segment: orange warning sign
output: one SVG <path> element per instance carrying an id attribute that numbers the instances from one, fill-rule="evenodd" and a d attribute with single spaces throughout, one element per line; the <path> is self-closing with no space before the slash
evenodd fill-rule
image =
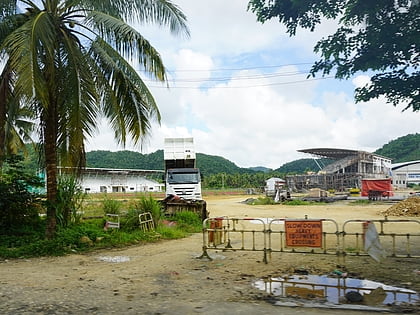
<path id="1" fill-rule="evenodd" d="M 286 220 L 285 222 L 286 242 L 286 246 L 291 247 L 322 247 L 322 221 L 318 220 L 314 221 L 303 220 L 305 221 Z"/>

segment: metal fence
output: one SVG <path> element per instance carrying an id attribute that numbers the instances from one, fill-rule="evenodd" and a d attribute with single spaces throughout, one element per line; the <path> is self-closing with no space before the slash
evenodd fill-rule
<path id="1" fill-rule="evenodd" d="M 376 225 L 380 242 L 385 251 L 387 256 L 392 257 L 397 257 L 401 258 L 408 257 L 420 257 L 420 220 L 388 219 L 386 216 L 384 219 L 368 220 L 349 220 L 343 223 L 342 233 L 343 253 L 346 255 L 366 255 L 364 248 L 365 241 L 364 237 L 366 230 L 367 223 L 372 223 Z"/>
<path id="2" fill-rule="evenodd" d="M 377 241 L 383 248 L 383 252 L 387 257 L 415 258 L 420 257 L 420 220 L 390 220 L 386 218 L 379 220 L 349 220 L 344 222 L 341 227 L 334 219 L 311 219 L 307 217 L 301 219 L 277 218 L 233 218 L 227 217 L 209 218 L 203 221 L 203 252 L 201 256 L 211 259 L 209 252 L 213 250 L 232 251 L 253 251 L 263 253 L 263 262 L 268 263 L 274 253 L 286 252 L 291 253 L 305 253 L 329 255 L 335 255 L 343 264 L 347 255 L 353 255 L 364 256 L 369 254 L 365 247 L 366 230 L 369 224 L 373 224 L 377 231 Z"/>

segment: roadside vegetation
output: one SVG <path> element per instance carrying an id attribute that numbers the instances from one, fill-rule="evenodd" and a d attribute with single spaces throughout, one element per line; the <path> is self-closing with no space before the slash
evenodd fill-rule
<path id="1" fill-rule="evenodd" d="M 61 176 L 58 184 L 57 213 L 57 235 L 51 239 L 45 238 L 45 230 L 47 222 L 45 218 L 46 204 L 45 198 L 36 192 L 36 188 L 43 185 L 42 181 L 36 176 L 23 172 L 21 160 L 18 156 L 6 160 L 0 179 L 0 258 L 5 259 L 44 256 L 56 256 L 79 252 L 84 252 L 102 248 L 120 247 L 162 240 L 182 238 L 194 233 L 200 232 L 202 227 L 201 219 L 193 212 L 180 212 L 169 218 L 164 217 L 160 203 L 152 195 L 136 195 L 130 199 L 122 200 L 113 199 L 106 195 L 92 197 L 85 194 L 81 191 L 74 177 L 68 176 Z M 144 229 L 140 227 L 139 214 L 150 212 L 155 229 Z M 120 223 L 120 228 L 106 228 L 106 222 L 111 219 L 106 214 L 118 215 Z"/>

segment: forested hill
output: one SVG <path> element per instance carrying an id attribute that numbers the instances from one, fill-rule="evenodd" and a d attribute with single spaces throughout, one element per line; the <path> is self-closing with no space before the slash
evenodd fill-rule
<path id="1" fill-rule="evenodd" d="M 87 167 L 108 168 L 137 169 L 159 170 L 163 170 L 164 166 L 163 155 L 163 150 L 159 150 L 153 153 L 143 154 L 132 151 L 119 151 L 115 152 L 107 151 L 95 151 L 87 152 Z M 375 153 L 392 159 L 393 163 L 397 163 L 414 160 L 420 160 L 420 134 L 415 133 L 407 135 L 393 140 L 374 152 Z M 197 153 L 197 167 L 199 167 L 204 175 L 208 175 L 224 173 L 229 174 L 237 174 L 261 172 L 266 172 L 271 170 L 263 167 L 247 168 L 241 168 L 232 162 L 222 157 L 218 156 L 209 155 L 201 153 Z M 283 174 L 288 174 L 292 173 L 299 174 L 308 171 L 319 171 L 319 165 L 326 165 L 330 162 L 326 159 L 317 160 L 318 164 L 310 158 L 293 161 L 286 163 L 274 171 Z"/>
<path id="2" fill-rule="evenodd" d="M 95 151 L 87 152 L 86 157 L 87 163 L 87 167 L 106 168 L 135 169 L 160 170 L 164 170 L 164 159 L 163 150 L 159 150 L 149 154 L 143 154 L 132 151 L 119 151 L 115 152 L 107 151 Z M 222 157 L 197 153 L 197 166 L 201 171 L 203 175 L 208 175 L 222 173 L 232 174 L 243 173 L 255 173 L 252 169 L 241 168 L 237 166 L 232 162 Z"/>
<path id="3" fill-rule="evenodd" d="M 391 158 L 393 163 L 397 163 L 418 160 L 420 160 L 420 134 L 410 134 L 393 140 L 386 144 L 381 148 L 375 151 L 376 154 Z"/>
<path id="4" fill-rule="evenodd" d="M 159 150 L 155 152 L 148 154 L 142 154 L 138 152 L 130 151 L 126 150 L 113 152 L 109 151 L 98 150 L 100 151 L 92 151 L 86 153 L 86 167 L 103 168 L 134 169 L 157 170 L 163 170 L 164 163 L 163 162 L 163 150 Z"/>

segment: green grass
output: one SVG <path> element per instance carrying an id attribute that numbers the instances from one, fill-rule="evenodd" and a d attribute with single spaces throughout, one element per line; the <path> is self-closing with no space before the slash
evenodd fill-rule
<path id="1" fill-rule="evenodd" d="M 296 199 L 292 200 L 283 202 L 284 205 L 294 206 L 305 205 L 312 205 L 316 204 L 318 205 L 323 203 L 319 202 L 316 202 L 306 201 L 298 199 Z"/>
<path id="2" fill-rule="evenodd" d="M 170 227 L 160 224 L 156 227 L 156 231 L 152 231 L 144 232 L 140 229 L 125 229 L 123 224 L 120 229 L 113 229 L 103 230 L 105 219 L 91 219 L 82 221 L 80 224 L 74 224 L 67 227 L 63 227 L 59 229 L 55 238 L 51 240 L 46 240 L 44 236 L 45 232 L 45 223 L 43 220 L 38 226 L 26 227 L 22 227 L 17 230 L 9 231 L 9 234 L 0 234 L 0 258 L 4 259 L 19 258 L 26 258 L 44 256 L 59 256 L 76 252 L 85 252 L 103 248 L 121 247 L 149 242 L 154 242 L 166 239 L 176 239 L 185 237 L 193 233 L 197 233 L 201 232 L 202 224 L 200 219 L 195 213 L 187 212 L 181 212 L 170 219 L 177 222 L 175 225 Z"/>
<path id="3" fill-rule="evenodd" d="M 272 205 L 277 204 L 272 198 L 268 197 L 260 197 L 252 201 L 251 205 Z"/>

